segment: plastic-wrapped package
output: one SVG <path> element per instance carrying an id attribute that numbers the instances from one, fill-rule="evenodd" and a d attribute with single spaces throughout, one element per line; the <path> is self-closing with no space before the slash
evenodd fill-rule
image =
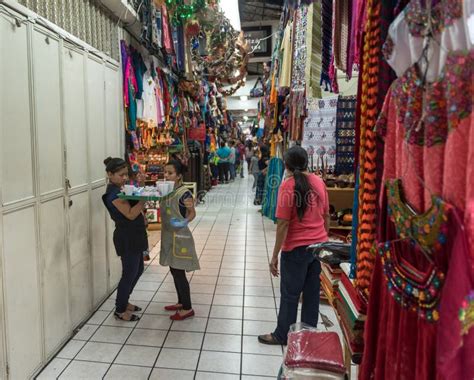
<path id="1" fill-rule="evenodd" d="M 325 371 L 333 375 L 344 375 L 346 371 L 341 343 L 337 333 L 333 332 L 322 332 L 301 324 L 297 324 L 292 326 L 288 335 L 288 343 L 284 363 L 286 368 L 295 372 L 301 372 L 300 376 L 309 371 L 294 371 L 296 369 L 313 369 L 322 371 L 321 376 Z M 331 379 L 331 377 L 321 377 L 326 378 Z"/>
<path id="2" fill-rule="evenodd" d="M 281 373 L 278 379 L 281 380 L 345 380 L 345 374 L 340 374 L 332 372 L 322 370 L 318 369 L 306 368 L 288 368 L 283 366 Z"/>

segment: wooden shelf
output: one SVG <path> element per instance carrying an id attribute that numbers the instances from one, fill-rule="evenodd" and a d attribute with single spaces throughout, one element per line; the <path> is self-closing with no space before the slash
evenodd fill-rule
<path id="1" fill-rule="evenodd" d="M 353 188 L 342 188 L 332 187 L 334 188 L 327 187 L 327 191 L 330 192 L 353 192 L 356 190 Z"/>

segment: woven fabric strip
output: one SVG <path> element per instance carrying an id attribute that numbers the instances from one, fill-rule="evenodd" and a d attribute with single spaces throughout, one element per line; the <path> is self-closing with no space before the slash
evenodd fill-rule
<path id="1" fill-rule="evenodd" d="M 320 2 L 315 2 L 310 5 L 308 9 L 308 14 L 307 35 L 306 39 L 307 43 L 306 79 L 306 90 L 308 95 L 317 98 L 321 98 L 322 96 L 320 84 L 320 80 L 322 67 L 322 57 L 321 53 L 322 49 L 322 16 L 321 14 L 322 10 Z"/>
<path id="2" fill-rule="evenodd" d="M 336 134 L 336 174 L 350 174 L 354 172 L 355 154 L 355 125 L 356 103 L 357 99 L 356 96 L 340 96 L 338 99 L 337 111 Z"/>

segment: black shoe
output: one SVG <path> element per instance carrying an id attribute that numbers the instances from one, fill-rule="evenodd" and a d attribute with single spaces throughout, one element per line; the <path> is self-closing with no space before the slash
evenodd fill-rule
<path id="1" fill-rule="evenodd" d="M 264 334 L 266 335 L 262 335 L 258 336 L 258 341 L 263 344 L 270 345 L 282 345 L 274 336 L 273 334 Z"/>

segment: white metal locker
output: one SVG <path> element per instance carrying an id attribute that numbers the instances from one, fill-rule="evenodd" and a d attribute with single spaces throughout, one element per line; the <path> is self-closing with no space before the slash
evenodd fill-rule
<path id="1" fill-rule="evenodd" d="M 72 190 L 88 185 L 87 135 L 86 130 L 87 123 L 86 112 L 84 54 L 73 49 L 65 46 L 62 53 L 63 59 L 62 63 L 63 89 L 63 106 L 65 137 L 67 176 Z"/>
<path id="2" fill-rule="evenodd" d="M 41 195 L 61 190 L 61 196 L 64 189 L 63 172 L 63 148 L 61 126 L 61 109 L 59 43 L 56 38 L 46 31 L 35 29 L 32 38 L 33 60 L 33 72 L 35 115 L 35 121 L 37 141 L 38 169 L 38 177 Z"/>
<path id="3" fill-rule="evenodd" d="M 6 292 L 5 301 L 5 307 L 9 370 L 11 379 L 27 379 L 30 375 L 40 364 L 42 360 L 42 343 L 43 339 L 41 325 L 41 309 L 40 304 L 37 242 L 36 219 L 34 206 L 3 215 L 4 233 L 4 283 Z"/>
<path id="4" fill-rule="evenodd" d="M 46 357 L 50 355 L 65 341 L 72 329 L 70 321 L 69 306 L 69 289 L 68 260 L 65 243 L 65 234 L 64 201 L 63 197 L 40 204 L 40 244 L 41 244 L 43 305 L 45 350 Z"/>
<path id="5" fill-rule="evenodd" d="M 1 64 L 0 77 L 0 100 L 1 108 L 0 117 L 2 153 L 2 198 L 4 204 L 34 197 L 33 183 L 32 140 L 30 118 L 30 99 L 27 26 L 23 24 L 18 28 L 13 21 L 5 17 L 0 17 L 0 37 L 1 43 L 0 60 Z"/>
<path id="6" fill-rule="evenodd" d="M 91 227 L 91 244 L 93 272 L 93 302 L 94 306 L 104 299 L 107 291 L 107 261 L 106 238 L 106 215 L 106 211 L 101 198 L 105 191 L 105 187 L 100 187 L 91 191 L 91 212 L 92 216 Z"/>
<path id="7" fill-rule="evenodd" d="M 69 234 L 68 238 L 69 242 L 70 262 L 71 290 L 71 318 L 73 326 L 77 326 L 92 310 L 91 264 L 91 258 L 89 242 L 89 200 L 87 191 L 70 197 L 74 205 L 69 210 Z"/>
<path id="8" fill-rule="evenodd" d="M 102 62 L 97 61 L 95 57 L 89 56 L 87 59 L 86 93 L 87 99 L 87 119 L 88 143 L 89 171 L 91 183 L 104 180 L 105 175 L 103 161 L 105 158 L 105 129 L 104 125 L 105 117 L 104 118 L 105 92 L 104 67 Z"/>
<path id="9" fill-rule="evenodd" d="M 121 145 L 123 130 L 121 127 L 121 103 L 121 87 L 119 69 L 118 67 L 105 64 L 105 103 L 106 107 L 105 118 L 106 148 L 106 156 L 117 157 L 123 157 L 123 149 Z M 113 222 L 107 214 L 107 247 L 109 267 L 109 289 L 115 288 L 121 276 L 121 264 L 120 259 L 116 254 L 112 239 L 115 226 Z"/>

